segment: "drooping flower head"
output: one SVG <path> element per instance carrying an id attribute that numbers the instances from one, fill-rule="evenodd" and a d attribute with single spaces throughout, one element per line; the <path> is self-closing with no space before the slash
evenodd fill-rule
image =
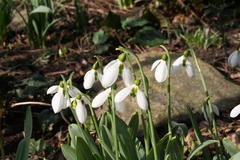
<path id="1" fill-rule="evenodd" d="M 77 117 L 80 123 L 82 124 L 86 121 L 87 117 L 87 110 L 84 103 L 82 102 L 83 98 L 81 95 L 77 95 L 73 102 L 73 106 L 75 109 Z"/>
<path id="2" fill-rule="evenodd" d="M 230 117 L 233 118 L 237 117 L 240 113 L 240 104 L 236 106 L 231 110 L 230 115 Z"/>
<path id="3" fill-rule="evenodd" d="M 53 109 L 54 113 L 58 113 L 59 112 L 63 109 L 67 108 L 67 97 L 64 93 L 64 86 L 63 82 L 59 82 L 61 83 L 58 85 L 51 86 L 47 91 L 47 94 L 54 94 L 54 96 L 53 96 L 51 104 Z"/>
<path id="4" fill-rule="evenodd" d="M 140 81 L 135 79 L 134 84 L 130 85 L 125 88 L 124 88 L 117 93 L 115 97 L 115 103 L 123 103 L 124 101 L 129 95 L 135 97 L 138 105 L 142 110 L 147 110 L 148 108 L 148 102 L 146 97 L 144 93 L 140 90 L 139 85 L 140 85 Z"/>
<path id="5" fill-rule="evenodd" d="M 184 68 L 186 70 L 187 74 L 189 77 L 193 77 L 195 74 L 195 72 L 194 67 L 192 63 L 188 58 L 190 55 L 190 51 L 188 50 L 186 51 L 185 51 L 183 55 L 175 60 L 172 65 L 172 73 L 175 74 L 179 72 L 179 70 L 180 70 Z"/>
<path id="6" fill-rule="evenodd" d="M 114 60 L 113 60 L 107 64 L 104 68 L 103 73 L 102 80 L 101 82 L 103 87 L 106 88 L 110 87 L 111 86 L 115 83 L 117 79 L 119 74 L 122 74 L 123 82 L 124 80 L 125 85 L 129 85 L 133 80 L 132 79 L 131 72 L 130 70 L 124 63 L 126 59 L 126 53 L 123 53 L 118 56 L 118 59 Z"/>
<path id="7" fill-rule="evenodd" d="M 240 66 L 240 47 L 239 45 L 239 49 L 234 51 L 234 52 L 231 53 L 228 59 L 228 63 L 231 67 L 235 67 Z"/>
<path id="8" fill-rule="evenodd" d="M 164 82 L 167 78 L 169 74 L 168 72 L 167 61 L 167 55 L 163 55 L 162 58 L 163 59 L 157 60 L 153 63 L 153 64 L 151 68 L 151 70 L 152 72 L 155 68 L 155 78 L 159 83 Z"/>
<path id="9" fill-rule="evenodd" d="M 99 70 L 99 62 L 97 61 L 93 66 L 91 70 L 90 70 L 85 74 L 84 79 L 83 85 L 85 89 L 89 89 L 92 88 L 93 85 L 97 79 L 101 81 L 102 77 L 102 75 L 100 71 Z"/>

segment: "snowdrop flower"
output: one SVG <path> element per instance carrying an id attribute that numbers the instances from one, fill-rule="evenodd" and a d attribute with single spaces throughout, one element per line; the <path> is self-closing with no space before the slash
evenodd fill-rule
<path id="1" fill-rule="evenodd" d="M 67 86 L 68 91 L 67 89 L 69 95 L 73 98 L 76 97 L 79 92 L 80 92 L 79 89 L 72 85 L 71 86 L 69 82 L 67 82 L 68 83 Z M 47 91 L 47 94 L 53 94 L 57 92 L 59 90 L 60 86 L 61 85 L 55 85 L 51 86 Z M 62 87 L 63 89 L 63 85 L 62 83 Z"/>
<path id="2" fill-rule="evenodd" d="M 82 124 L 86 121 L 87 117 L 87 110 L 85 106 L 82 101 L 83 100 L 85 99 L 79 95 L 77 95 L 73 102 L 73 106 L 76 107 L 75 109 L 77 117 L 80 123 Z"/>
<path id="3" fill-rule="evenodd" d="M 97 61 L 93 66 L 91 70 L 90 70 L 85 74 L 84 79 L 83 85 L 85 89 L 89 89 L 92 88 L 92 87 L 95 82 L 97 78 L 101 81 L 102 75 L 98 70 L 99 66 L 99 64 Z"/>
<path id="4" fill-rule="evenodd" d="M 172 73 L 175 74 L 178 72 L 179 72 L 180 69 L 185 68 L 188 76 L 191 77 L 193 77 L 195 73 L 194 67 L 192 63 L 192 62 L 189 61 L 187 57 L 191 54 L 190 53 L 189 51 L 185 51 L 184 53 L 185 54 L 175 60 L 172 65 Z"/>
<path id="5" fill-rule="evenodd" d="M 163 55 L 162 58 L 163 59 L 157 60 L 156 60 L 153 64 L 151 68 L 151 72 L 152 71 L 155 69 L 156 69 L 155 72 L 155 78 L 159 83 L 163 82 L 167 79 L 168 75 L 168 71 L 167 62 L 166 63 L 167 59 L 167 55 Z"/>
<path id="6" fill-rule="evenodd" d="M 141 81 L 137 80 L 132 85 L 128 86 L 125 88 L 121 90 L 116 94 L 115 99 L 115 103 L 120 103 L 124 102 L 124 100 L 128 97 L 126 96 L 130 95 L 134 97 L 136 97 L 136 100 L 139 107 L 143 110 L 147 110 L 148 108 L 148 104 L 147 99 L 144 93 L 139 89 L 140 82 Z"/>
<path id="7" fill-rule="evenodd" d="M 119 55 L 118 59 L 112 61 L 107 64 L 104 68 L 103 72 L 102 81 L 101 81 L 104 88 L 107 88 L 113 85 L 116 81 L 120 72 L 122 75 L 123 80 L 125 84 L 125 85 L 129 85 L 133 81 L 131 77 L 132 77 L 130 69 L 125 65 L 123 63 L 126 59 L 126 55 L 125 53 L 121 53 L 123 54 Z"/>
<path id="8" fill-rule="evenodd" d="M 52 99 L 52 102 L 51 102 L 54 113 L 57 113 L 61 111 L 61 110 L 66 108 L 67 106 L 67 99 L 66 95 L 64 95 L 63 83 L 61 81 L 60 85 L 56 85 L 52 86 L 47 90 L 47 94 L 52 94 L 56 93 L 55 94 Z"/>
<path id="9" fill-rule="evenodd" d="M 233 118 L 237 117 L 240 113 L 240 104 L 236 106 L 231 110 L 230 115 L 230 117 Z"/>
<path id="10" fill-rule="evenodd" d="M 107 88 L 107 89 L 101 92 L 93 99 L 92 103 L 92 107 L 94 108 L 98 108 L 104 104 L 110 95 L 111 93 L 111 88 Z M 125 110 L 125 105 L 122 101 L 122 103 L 115 103 L 116 107 L 115 105 L 117 111 L 123 113 Z"/>
<path id="11" fill-rule="evenodd" d="M 240 66 L 240 52 L 237 50 L 235 50 L 235 51 L 231 53 L 228 59 L 228 63 L 231 67 L 235 67 Z"/>
<path id="12" fill-rule="evenodd" d="M 93 99 L 92 103 L 92 107 L 94 108 L 98 108 L 103 105 L 108 98 L 111 92 L 111 88 L 107 88 L 107 89 L 101 92 Z"/>

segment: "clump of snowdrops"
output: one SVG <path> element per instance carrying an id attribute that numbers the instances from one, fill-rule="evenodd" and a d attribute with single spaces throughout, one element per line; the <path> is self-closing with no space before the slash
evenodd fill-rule
<path id="1" fill-rule="evenodd" d="M 189 44 L 189 48 L 178 58 L 173 63 L 168 50 L 163 46 L 164 53 L 161 59 L 155 61 L 150 69 L 152 70 L 157 82 L 162 83 L 167 83 L 168 97 L 167 111 L 168 119 L 168 131 L 161 139 L 157 134 L 153 121 L 149 96 L 149 82 L 143 71 L 141 63 L 138 57 L 131 50 L 121 47 L 116 49 L 121 52 L 117 59 L 113 60 L 103 67 L 102 62 L 98 59 L 91 69 L 85 74 L 83 85 L 86 90 L 91 89 L 96 81 L 100 81 L 104 90 L 92 98 L 79 90 L 72 83 L 72 74 L 67 81 L 63 76 L 60 83 L 49 88 L 46 94 L 54 94 L 52 101 L 53 112 L 58 113 L 67 108 L 70 108 L 77 124 L 70 124 L 68 129 L 70 137 L 68 143 L 61 146 L 62 151 L 66 159 L 71 160 L 78 160 L 82 159 L 87 160 L 119 160 L 138 160 L 171 160 L 194 159 L 198 156 L 199 159 L 209 160 L 216 159 L 221 160 L 236 156 L 226 146 L 233 145 L 232 142 L 220 140 L 215 120 L 215 116 L 220 114 L 217 107 L 211 103 L 211 97 L 209 94 L 205 80 L 194 51 Z M 172 116 L 172 105 L 171 88 L 171 78 L 181 70 L 186 70 L 186 75 L 190 78 L 197 75 L 193 64 L 194 63 L 201 78 L 204 91 L 206 97 L 203 101 L 203 108 L 204 116 L 209 124 L 209 130 L 212 134 L 212 139 L 205 141 L 193 115 L 192 110 L 189 106 L 186 106 L 194 129 L 197 140 L 197 146 L 187 154 L 184 148 L 184 139 L 186 135 L 186 126 L 182 124 L 174 122 Z M 134 98 L 139 108 L 137 112 L 133 114 L 128 124 L 119 118 L 116 113 L 125 111 L 125 100 L 128 98 Z M 94 110 L 104 105 L 108 106 L 108 110 L 97 118 Z M 91 134 L 85 122 L 89 119 L 93 122 L 95 134 Z M 232 66 L 236 64 L 234 57 L 238 56 L 239 52 L 230 56 L 229 61 Z M 235 117 L 240 113 L 238 105 L 231 113 L 231 117 Z M 215 155 L 211 154 L 207 146 L 211 144 L 215 145 Z M 124 88 L 119 88 L 116 83 L 119 78 L 124 82 Z M 140 139 L 138 135 L 139 129 L 139 124 L 141 124 L 144 137 Z M 140 72 L 135 71 L 132 65 L 135 60 Z"/>

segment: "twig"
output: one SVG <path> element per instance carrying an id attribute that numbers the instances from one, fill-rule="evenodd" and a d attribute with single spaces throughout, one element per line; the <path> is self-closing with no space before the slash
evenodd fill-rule
<path id="1" fill-rule="evenodd" d="M 27 102 L 23 102 L 15 103 L 11 105 L 12 108 L 17 106 L 26 105 L 38 105 L 47 106 L 51 106 L 51 104 L 46 103 L 42 102 L 38 102 L 31 101 Z"/>

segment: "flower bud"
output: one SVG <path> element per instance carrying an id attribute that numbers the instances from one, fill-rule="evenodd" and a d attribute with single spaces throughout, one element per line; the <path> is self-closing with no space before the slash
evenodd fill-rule
<path id="1" fill-rule="evenodd" d="M 141 80 L 135 80 L 134 83 L 137 87 L 138 86 L 141 84 Z"/>
<path id="2" fill-rule="evenodd" d="M 97 61 L 93 66 L 92 68 L 95 70 L 97 70 L 99 67 L 99 63 Z"/>
<path id="3" fill-rule="evenodd" d="M 80 100 L 81 99 L 81 95 L 79 93 L 76 97 L 76 99 Z"/>
<path id="4" fill-rule="evenodd" d="M 64 83 L 61 81 L 59 85 L 61 88 L 64 88 Z"/>
<path id="5" fill-rule="evenodd" d="M 191 52 L 190 54 L 190 50 L 185 50 L 187 51 L 184 51 L 183 55 L 185 56 L 183 57 L 187 57 L 190 56 Z"/>
<path id="6" fill-rule="evenodd" d="M 166 54 L 165 53 L 162 57 L 162 60 L 167 61 L 168 58 Z"/>
<path id="7" fill-rule="evenodd" d="M 119 61 L 124 62 L 126 59 L 126 55 L 127 57 L 126 53 L 123 53 L 119 55 L 118 58 Z"/>

